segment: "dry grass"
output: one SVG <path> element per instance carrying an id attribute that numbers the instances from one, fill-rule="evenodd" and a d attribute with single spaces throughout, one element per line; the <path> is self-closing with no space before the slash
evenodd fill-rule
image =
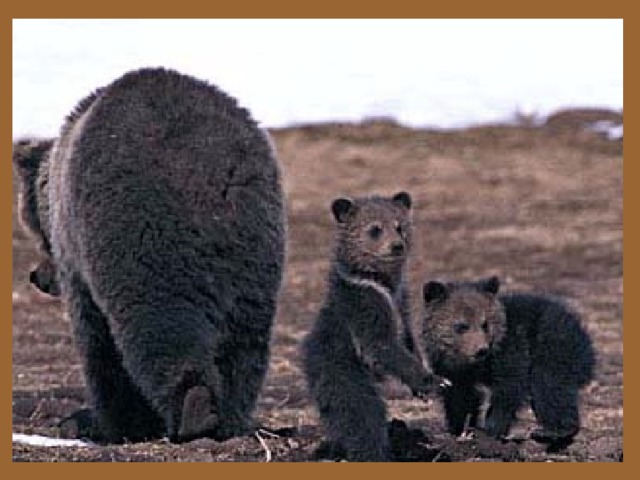
<path id="1" fill-rule="evenodd" d="M 541 290 L 565 296 L 582 314 L 600 355 L 596 379 L 584 393 L 583 431 L 565 453 L 549 456 L 540 446 L 526 441 L 514 451 L 489 454 L 505 460 L 616 461 L 622 453 L 622 175 L 622 142 L 609 140 L 583 128 L 587 120 L 621 118 L 613 112 L 571 111 L 554 116 L 544 126 L 484 126 L 458 131 L 431 131 L 407 129 L 392 122 L 374 121 L 356 125 L 315 125 L 272 131 L 283 164 L 289 213 L 289 245 L 288 264 L 274 333 L 272 363 L 256 413 L 263 425 L 274 428 L 297 426 L 299 431 L 293 438 L 250 437 L 218 443 L 206 439 L 179 446 L 160 442 L 110 447 L 55 449 L 14 445 L 14 460 L 219 461 L 252 460 L 294 461 L 307 460 L 321 439 L 317 417 L 307 397 L 299 367 L 298 344 L 311 325 L 322 298 L 331 249 L 332 224 L 328 206 L 335 196 L 410 191 L 415 199 L 416 243 L 409 272 L 415 299 L 424 278 L 473 278 L 490 274 L 500 274 L 507 290 Z M 14 431 L 57 435 L 56 421 L 83 403 L 81 368 L 72 346 L 70 329 L 56 301 L 46 299 L 26 286 L 27 271 L 33 259 L 32 246 L 14 223 L 13 361 Z M 455 443 L 444 433 L 440 403 L 415 401 L 404 387 L 392 381 L 385 385 L 391 415 L 422 429 L 440 447 L 438 460 L 478 460 L 484 456 L 476 443 Z M 530 411 L 523 411 L 517 432 L 523 433 L 534 424 Z"/>

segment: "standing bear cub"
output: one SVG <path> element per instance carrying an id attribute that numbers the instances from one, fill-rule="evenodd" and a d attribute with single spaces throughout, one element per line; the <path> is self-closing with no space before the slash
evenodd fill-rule
<path id="1" fill-rule="evenodd" d="M 350 461 L 390 461 L 390 454 L 385 405 L 374 384 L 383 374 L 393 375 L 409 386 L 416 395 L 423 395 L 437 388 L 441 380 L 432 374 L 420 357 L 409 350 L 413 345 L 408 297 L 403 276 L 412 235 L 411 214 L 411 197 L 405 191 L 388 198 L 376 196 L 356 199 L 337 198 L 331 206 L 337 225 L 335 254 L 328 280 L 328 292 L 316 322 L 303 345 L 304 370 L 310 393 L 315 402 L 329 442 Z"/>
<path id="2" fill-rule="evenodd" d="M 435 372 L 450 379 L 454 386 L 443 394 L 448 429 L 455 435 L 461 435 L 466 428 L 479 426 L 484 397 L 482 387 L 488 387 L 491 393 L 484 427 L 488 435 L 499 438 L 507 434 L 518 409 L 529 398 L 540 427 L 531 434 L 533 439 L 548 444 L 551 450 L 567 447 L 579 429 L 579 389 L 592 380 L 595 357 L 590 337 L 581 325 L 578 315 L 558 300 L 536 295 L 518 294 L 497 295 L 500 285 L 497 276 L 473 282 L 443 283 L 435 281 L 427 282 L 423 289 L 425 306 L 422 334 L 424 346 Z"/>
<path id="3" fill-rule="evenodd" d="M 67 118 L 56 141 L 23 142 L 14 146 L 14 163 L 22 181 L 20 201 L 22 222 L 38 242 L 43 259 L 30 278 L 39 289 L 60 295 L 72 325 L 75 342 L 82 360 L 91 409 L 75 413 L 81 432 L 99 440 L 111 442 L 134 441 L 165 436 L 177 442 L 203 436 L 221 439 L 246 433 L 252 426 L 252 415 L 268 364 L 270 335 L 282 274 L 285 251 L 285 218 L 280 169 L 268 138 L 245 109 L 216 87 L 173 71 L 158 68 L 132 71 L 84 99 Z"/>

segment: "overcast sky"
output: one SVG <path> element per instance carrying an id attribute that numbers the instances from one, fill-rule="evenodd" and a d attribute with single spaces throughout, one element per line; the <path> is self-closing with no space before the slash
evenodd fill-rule
<path id="1" fill-rule="evenodd" d="M 144 66 L 165 66 L 213 82 L 240 100 L 265 127 L 331 120 L 356 120 L 372 116 L 391 116 L 408 125 L 453 127 L 486 121 L 506 120 L 517 110 L 545 115 L 561 107 L 575 106 L 623 108 L 623 20 L 199 20 L 13 20 L 13 134 L 55 135 L 65 115 L 87 94 L 130 70 Z"/>

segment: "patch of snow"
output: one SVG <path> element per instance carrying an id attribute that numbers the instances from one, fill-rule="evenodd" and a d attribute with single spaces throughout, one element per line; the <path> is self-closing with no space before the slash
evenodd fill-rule
<path id="1" fill-rule="evenodd" d="M 587 129 L 600 133 L 604 135 L 610 140 L 618 140 L 623 138 L 623 124 L 615 122 L 608 120 L 601 120 L 587 125 Z"/>
<path id="2" fill-rule="evenodd" d="M 72 440 L 35 435 L 28 435 L 26 434 L 12 433 L 12 442 L 36 446 L 55 447 L 90 447 L 94 444 L 78 440 Z"/>

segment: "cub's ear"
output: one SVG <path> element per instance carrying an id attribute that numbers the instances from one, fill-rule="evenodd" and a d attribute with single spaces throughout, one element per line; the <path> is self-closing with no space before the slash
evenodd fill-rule
<path id="1" fill-rule="evenodd" d="M 29 281 L 32 285 L 40 291 L 52 297 L 58 297 L 61 295 L 59 284 L 55 276 L 55 271 L 50 271 L 40 265 L 30 272 Z"/>
<path id="2" fill-rule="evenodd" d="M 13 143 L 12 161 L 17 170 L 23 177 L 33 175 L 36 173 L 42 161 L 52 146 L 55 140 L 49 139 L 23 139 Z"/>
<path id="3" fill-rule="evenodd" d="M 425 283 L 423 287 L 423 298 L 426 303 L 430 303 L 436 301 L 440 301 L 445 299 L 448 297 L 449 293 L 447 286 L 443 283 L 438 281 L 430 281 Z"/>
<path id="4" fill-rule="evenodd" d="M 403 191 L 396 194 L 392 197 L 392 201 L 395 203 L 405 207 L 407 210 L 411 209 L 412 203 L 412 199 L 409 193 Z"/>
<path id="5" fill-rule="evenodd" d="M 480 280 L 479 283 L 480 290 L 494 295 L 497 294 L 500 288 L 500 280 L 497 276 L 493 276 L 488 278 Z"/>
<path id="6" fill-rule="evenodd" d="M 352 199 L 341 197 L 334 200 L 331 207 L 333 215 L 338 223 L 344 223 L 348 214 L 352 209 L 354 205 Z"/>

